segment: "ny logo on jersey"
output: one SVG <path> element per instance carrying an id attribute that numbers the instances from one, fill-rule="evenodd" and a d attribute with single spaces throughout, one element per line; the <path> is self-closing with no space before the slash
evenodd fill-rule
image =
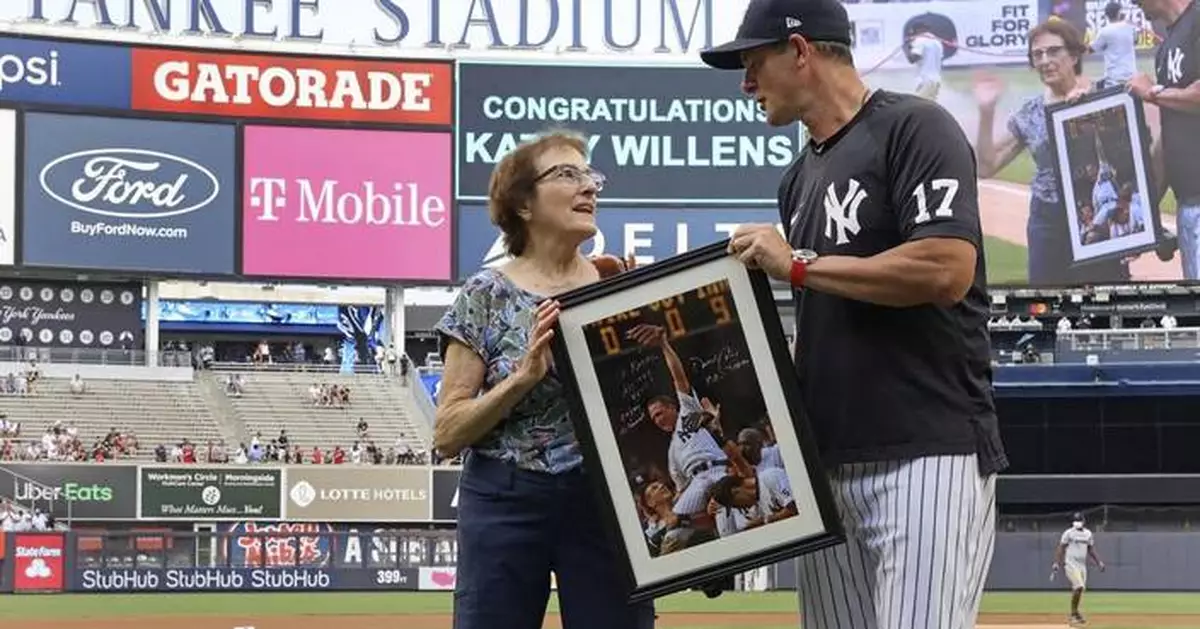
<path id="1" fill-rule="evenodd" d="M 839 197 L 835 184 L 830 183 L 824 197 L 824 207 L 826 216 L 825 235 L 826 239 L 833 239 L 835 228 L 837 233 L 836 238 L 836 244 L 843 245 L 850 242 L 850 237 L 858 234 L 861 229 L 858 217 L 859 206 L 866 199 L 867 194 L 858 181 L 852 178 L 848 182 L 846 192 L 844 196 Z"/>
<path id="2" fill-rule="evenodd" d="M 1168 81 L 1173 84 L 1181 82 L 1183 77 L 1182 65 L 1184 60 L 1184 53 L 1182 49 L 1178 48 L 1174 48 L 1168 54 L 1166 62 L 1166 70 Z"/>

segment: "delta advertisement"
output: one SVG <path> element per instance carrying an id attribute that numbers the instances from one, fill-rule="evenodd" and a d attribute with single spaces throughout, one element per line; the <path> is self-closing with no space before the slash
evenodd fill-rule
<path id="1" fill-rule="evenodd" d="M 235 179 L 236 150 L 235 127 L 230 124 L 162 121 L 69 114 L 29 112 L 25 116 L 22 226 L 23 263 L 30 266 L 172 274 L 231 275 L 234 270 L 235 194 L 231 187 Z"/>
<path id="2" fill-rule="evenodd" d="M 126 109 L 130 106 L 131 53 L 129 48 L 123 47 L 11 37 L 0 37 L 0 101 L 18 101 L 36 104 L 87 106 L 120 109 Z M 0 8 L 0 14 L 8 12 Z"/>
<path id="3" fill-rule="evenodd" d="M 804 143 L 802 126 L 769 127 L 758 105 L 739 91 L 741 75 L 697 68 L 595 67 L 462 63 L 459 70 L 458 179 L 457 199 L 464 201 L 484 201 L 493 166 L 521 141 L 550 127 L 569 127 L 587 134 L 589 162 L 609 178 L 603 194 L 606 203 L 671 203 L 676 204 L 775 205 L 780 179 Z"/>
<path id="4" fill-rule="evenodd" d="M 0 19 L 37 20 L 44 31 L 67 37 L 92 37 L 140 43 L 165 40 L 188 46 L 342 53 L 377 50 L 423 57 L 452 56 L 481 59 L 543 59 L 563 62 L 608 60 L 698 63 L 698 51 L 733 38 L 750 0 L 589 0 L 496 1 L 444 0 L 411 3 L 400 0 L 338 0 L 337 4 L 302 1 L 204 3 L 205 11 L 171 13 L 155 3 L 102 1 L 84 4 L 69 0 L 41 0 L 31 3 L 9 2 L 0 7 Z M 993 54 L 1008 55 L 1038 19 L 1038 3 L 944 0 L 935 2 L 847 3 L 846 9 L 856 24 L 856 59 L 860 68 L 907 65 L 903 57 L 885 49 L 885 42 L 898 49 L 905 26 L 915 16 L 931 14 L 956 25 L 954 41 L 970 49 L 947 60 L 948 64 L 995 64 Z"/>
<path id="5" fill-rule="evenodd" d="M 607 206 L 602 202 L 596 216 L 597 234 L 582 246 L 583 253 L 590 255 L 605 253 L 623 256 L 634 255 L 639 265 L 645 265 L 730 237 L 740 224 L 751 223 L 779 224 L 779 213 L 774 207 L 731 209 L 725 208 L 703 209 L 636 209 Z M 501 233 L 491 222 L 487 208 L 479 203 L 464 203 L 460 205 L 457 235 L 458 280 L 462 281 L 483 268 L 494 268 L 509 260 Z"/>
<path id="6" fill-rule="evenodd" d="M 451 278 L 452 210 L 452 141 L 450 133 L 338 129 L 308 129 L 249 126 L 244 133 L 243 271 L 246 275 L 291 278 L 351 278 L 367 280 L 446 282 Z"/>

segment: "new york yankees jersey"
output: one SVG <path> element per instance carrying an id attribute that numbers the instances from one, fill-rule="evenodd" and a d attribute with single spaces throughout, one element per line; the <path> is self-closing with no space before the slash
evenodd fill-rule
<path id="1" fill-rule="evenodd" d="M 714 437 L 707 429 L 702 427 L 689 429 L 683 422 L 689 414 L 702 412 L 702 407 L 694 392 L 690 393 L 677 392 L 679 404 L 678 416 L 668 449 L 668 469 L 677 490 L 681 492 L 687 485 L 700 464 L 728 459 L 726 455 Z"/>
<path id="2" fill-rule="evenodd" d="M 982 473 L 998 471 L 1008 466 L 999 435 L 992 391 L 985 268 L 978 208 L 976 163 L 973 150 L 957 121 L 942 106 L 917 96 L 877 90 L 848 124 L 823 143 L 810 142 L 785 175 L 779 189 L 781 220 L 793 248 L 809 248 L 824 256 L 870 257 L 905 243 L 931 237 L 958 238 L 973 244 L 978 253 L 973 284 L 964 300 L 952 306 L 885 307 L 810 290 L 796 291 L 797 343 L 796 367 L 823 463 L 831 465 L 946 454 L 978 454 Z"/>
<path id="3" fill-rule="evenodd" d="M 784 470 L 780 466 L 758 471 L 757 476 L 759 500 L 754 506 L 743 508 L 721 508 L 715 518 L 718 536 L 723 537 L 746 529 L 752 519 L 764 520 L 767 515 L 780 511 L 795 501 L 788 479 Z"/>
<path id="4" fill-rule="evenodd" d="M 1196 147 L 1196 138 L 1200 138 L 1200 113 L 1190 113 L 1160 105 L 1163 149 L 1168 182 L 1178 199 L 1189 201 L 1200 198 L 1200 152 Z M 1157 48 L 1155 64 L 1157 82 L 1167 87 L 1184 89 L 1200 79 L 1200 6 L 1194 1 L 1167 30 L 1166 36 Z"/>
<path id="5" fill-rule="evenodd" d="M 1078 529 L 1072 527 L 1063 532 L 1059 543 L 1065 545 L 1064 562 L 1067 566 L 1086 570 L 1089 550 L 1094 543 L 1093 533 L 1085 527 Z"/>
<path id="6" fill-rule="evenodd" d="M 781 454 L 780 454 L 778 445 L 764 445 L 761 451 L 761 461 L 756 467 L 760 470 L 771 468 L 784 468 Z"/>

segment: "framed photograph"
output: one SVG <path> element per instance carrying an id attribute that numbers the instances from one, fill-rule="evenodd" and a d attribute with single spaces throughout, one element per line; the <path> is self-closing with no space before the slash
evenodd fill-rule
<path id="1" fill-rule="evenodd" d="M 1162 232 L 1157 196 L 1150 174 L 1149 143 L 1142 102 L 1120 87 L 1089 94 L 1079 100 L 1047 106 L 1047 127 L 1055 154 L 1059 191 L 1064 204 L 1071 243 L 1072 263 L 1079 265 L 1106 259 L 1123 258 L 1156 249 Z"/>
<path id="2" fill-rule="evenodd" d="M 726 254 L 727 240 L 560 295 L 562 307 L 553 347 L 555 371 L 569 393 L 572 413 L 596 495 L 605 512 L 609 533 L 625 564 L 631 601 L 659 597 L 836 544 L 844 539 L 826 474 L 820 463 L 800 401 L 799 387 L 768 278 Z"/>

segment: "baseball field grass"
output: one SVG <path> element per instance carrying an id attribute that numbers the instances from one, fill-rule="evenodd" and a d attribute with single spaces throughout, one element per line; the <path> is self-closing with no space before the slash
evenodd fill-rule
<path id="1" fill-rule="evenodd" d="M 387 627 L 410 629 L 448 629 L 452 598 L 448 593 L 241 593 L 237 594 L 30 595 L 0 597 L 0 626 L 9 629 L 160 629 L 234 629 L 239 626 L 260 629 L 330 629 L 373 629 Z M 658 600 L 659 626 L 677 629 L 797 629 L 797 597 L 788 591 L 757 593 L 728 593 L 714 600 L 690 592 Z M 1092 629 L 1136 629 L 1188 627 L 1200 629 L 1200 593 L 1088 593 L 1083 605 Z M 1067 592 L 987 593 L 982 604 L 980 626 L 1035 629 L 1065 626 Z M 547 626 L 556 626 L 556 601 L 552 596 Z"/>

